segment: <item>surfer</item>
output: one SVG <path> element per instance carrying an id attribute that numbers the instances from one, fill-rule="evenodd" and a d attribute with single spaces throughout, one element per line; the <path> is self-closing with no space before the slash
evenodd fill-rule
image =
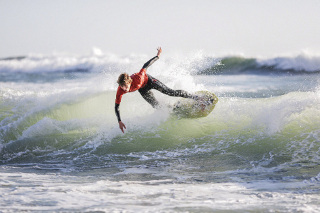
<path id="1" fill-rule="evenodd" d="M 160 58 L 162 51 L 161 46 L 157 50 L 157 55 L 145 63 L 140 71 L 130 76 L 126 73 L 122 73 L 118 78 L 117 84 L 119 84 L 116 95 L 115 106 L 115 113 L 118 119 L 119 127 L 123 133 L 126 128 L 125 124 L 121 120 L 120 114 L 119 107 L 123 94 L 130 92 L 138 91 L 147 102 L 152 105 L 153 108 L 159 108 L 159 102 L 155 99 L 154 94 L 149 90 L 155 89 L 167 95 L 188 98 L 197 99 L 198 96 L 189 93 L 183 90 L 174 90 L 169 88 L 161 82 L 155 78 L 146 73 L 147 69 L 156 61 Z"/>

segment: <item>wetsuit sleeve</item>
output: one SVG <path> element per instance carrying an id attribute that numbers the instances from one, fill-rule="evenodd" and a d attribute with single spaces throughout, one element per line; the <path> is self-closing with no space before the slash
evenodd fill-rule
<path id="1" fill-rule="evenodd" d="M 120 120 L 121 121 L 119 108 L 119 104 L 115 103 L 115 113 L 117 117 L 119 123 Z"/>
<path id="2" fill-rule="evenodd" d="M 124 94 L 123 90 L 121 90 L 120 85 L 117 90 L 115 104 L 115 113 L 117 117 L 118 121 L 121 121 L 119 107 L 121 100 L 123 94 Z"/>
<path id="3" fill-rule="evenodd" d="M 159 58 L 160 57 L 156 56 L 154 57 L 148 61 L 143 65 L 142 69 L 146 69 L 151 66 L 154 62 L 158 60 Z"/>
<path id="4" fill-rule="evenodd" d="M 124 92 L 120 87 L 120 85 L 117 90 L 115 103 L 120 104 L 122 97 L 124 93 Z"/>

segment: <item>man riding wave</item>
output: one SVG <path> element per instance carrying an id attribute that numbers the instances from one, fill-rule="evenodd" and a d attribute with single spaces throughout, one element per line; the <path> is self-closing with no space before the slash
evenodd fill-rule
<path id="1" fill-rule="evenodd" d="M 126 128 L 125 124 L 121 120 L 119 108 L 121 101 L 123 95 L 129 92 L 135 92 L 137 89 L 144 99 L 155 108 L 159 108 L 159 102 L 155 98 L 153 93 L 150 89 L 155 89 L 166 95 L 186 98 L 197 99 L 198 97 L 187 92 L 183 90 L 175 90 L 171 89 L 157 79 L 146 73 L 147 69 L 156 61 L 160 58 L 162 51 L 161 46 L 156 50 L 158 51 L 156 56 L 152 58 L 144 64 L 141 70 L 137 73 L 133 74 L 130 76 L 126 73 L 122 73 L 118 78 L 117 84 L 119 84 L 116 95 L 115 106 L 115 112 L 119 123 L 119 127 L 123 133 Z"/>

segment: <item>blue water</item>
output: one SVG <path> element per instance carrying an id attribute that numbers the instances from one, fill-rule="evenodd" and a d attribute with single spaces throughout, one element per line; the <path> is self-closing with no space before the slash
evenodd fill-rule
<path id="1" fill-rule="evenodd" d="M 303 55 L 263 59 L 228 56 L 219 58 L 198 54 L 187 56 L 163 57 L 150 67 L 148 72 L 172 88 L 190 91 L 209 90 L 220 98 L 214 110 L 208 117 L 196 119 L 180 119 L 171 115 L 170 108 L 154 109 L 144 101 L 138 92 L 124 95 L 120 108 L 123 122 L 128 126 L 124 134 L 119 130 L 114 110 L 114 103 L 117 86 L 116 81 L 118 75 L 123 72 L 134 73 L 152 56 L 139 55 L 123 56 L 106 54 L 83 56 L 51 55 L 34 55 L 0 60 L 0 212 L 94 212 L 211 212 L 222 211 L 245 212 L 318 212 L 320 208 L 320 84 L 319 75 L 320 60 L 318 56 Z M 168 97 L 156 91 L 155 95 L 161 102 L 169 105 L 175 103 L 180 98 Z"/>

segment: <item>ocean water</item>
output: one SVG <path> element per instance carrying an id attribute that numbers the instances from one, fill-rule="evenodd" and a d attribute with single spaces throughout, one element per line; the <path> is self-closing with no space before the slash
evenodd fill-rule
<path id="1" fill-rule="evenodd" d="M 80 56 L 62 54 L 38 55 L 0 59 L 0 212 L 320 212 L 320 56 L 304 53 L 297 55 L 268 58 L 249 58 L 237 56 L 213 57 L 200 52 L 187 55 L 164 56 L 149 68 L 148 73 L 175 89 L 182 89 L 192 92 L 203 90 L 213 91 L 220 99 L 214 110 L 208 117 L 196 119 L 180 119 L 171 114 L 170 108 L 154 109 L 144 101 L 138 92 L 124 95 L 120 108 L 122 119 L 127 127 L 124 135 L 119 129 L 114 111 L 114 103 L 117 86 L 116 81 L 121 72 L 133 73 L 139 71 L 143 64 L 153 56 L 135 55 L 96 54 Z M 180 98 L 169 97 L 155 91 L 156 96 L 163 105 L 171 105 Z"/>

